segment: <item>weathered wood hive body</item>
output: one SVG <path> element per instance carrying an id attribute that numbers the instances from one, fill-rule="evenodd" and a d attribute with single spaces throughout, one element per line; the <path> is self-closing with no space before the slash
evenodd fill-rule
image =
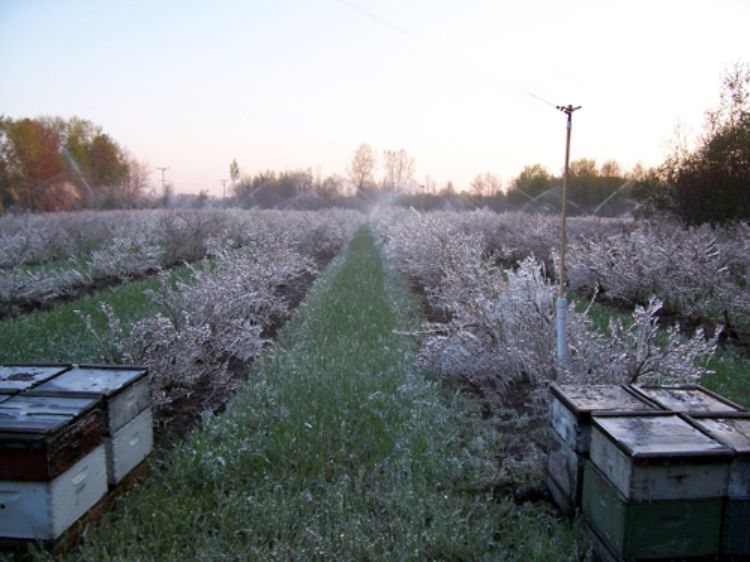
<path id="1" fill-rule="evenodd" d="M 0 538 L 54 541 L 106 494 L 108 487 L 112 488 L 145 459 L 152 447 L 152 420 L 147 370 L 137 367 L 58 365 L 0 365 Z"/>

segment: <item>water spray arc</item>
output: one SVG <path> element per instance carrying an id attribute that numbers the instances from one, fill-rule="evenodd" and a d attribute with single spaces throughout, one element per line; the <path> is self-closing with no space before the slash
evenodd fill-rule
<path id="1" fill-rule="evenodd" d="M 62 146 L 60 150 L 62 155 L 79 178 L 83 184 L 91 201 L 98 207 L 96 199 L 93 190 L 80 169 L 76 161 L 65 146 Z"/>
<path id="2" fill-rule="evenodd" d="M 557 303 L 557 357 L 560 364 L 564 366 L 567 362 L 567 343 L 566 332 L 567 300 L 565 296 L 565 256 L 567 240 L 567 193 L 569 170 L 569 162 L 572 125 L 572 116 L 575 111 L 582 108 L 578 106 L 568 105 L 555 107 L 567 115 L 566 132 L 566 143 L 561 216 L 561 238 L 558 294 Z"/>

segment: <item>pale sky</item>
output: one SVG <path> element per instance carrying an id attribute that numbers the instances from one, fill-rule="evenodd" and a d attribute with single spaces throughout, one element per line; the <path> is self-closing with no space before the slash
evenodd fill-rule
<path id="1" fill-rule="evenodd" d="M 720 75 L 735 61 L 750 62 L 750 0 L 449 1 L 445 0 L 321 0 L 172 1 L 0 0 L 0 114 L 15 118 L 49 115 L 84 117 L 96 123 L 138 159 L 170 168 L 165 175 L 178 191 L 196 193 L 203 188 L 219 195 L 232 158 L 237 158 L 243 173 L 304 168 L 320 174 L 344 174 L 356 147 L 366 141 L 381 155 L 384 149 L 405 149 L 415 160 L 417 181 L 428 175 L 441 185 L 450 180 L 462 188 L 480 173 L 493 172 L 506 184 L 527 164 L 540 163 L 556 174 L 564 160 L 564 115 L 525 92 L 559 104 L 583 105 L 574 116 L 571 158 L 615 159 L 629 169 L 637 162 L 659 164 L 677 123 L 694 132 L 700 131 L 705 110 L 717 105 Z M 160 173 L 154 169 L 151 182 L 160 183 Z"/>

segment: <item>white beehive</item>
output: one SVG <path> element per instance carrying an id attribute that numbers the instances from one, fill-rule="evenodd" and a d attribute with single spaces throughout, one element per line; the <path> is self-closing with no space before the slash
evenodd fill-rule
<path id="1" fill-rule="evenodd" d="M 107 490 L 106 464 L 104 446 L 100 445 L 54 479 L 46 482 L 0 481 L 0 537 L 13 539 L 54 540 L 58 537 L 102 498 Z"/>
<path id="2" fill-rule="evenodd" d="M 134 418 L 150 406 L 150 392 L 146 369 L 139 367 L 107 366 L 82 366 L 76 366 L 50 380 L 33 388 L 28 394 L 41 395 L 66 395 L 95 396 L 101 397 L 104 403 L 105 423 L 105 434 L 112 436 Z"/>
<path id="3" fill-rule="evenodd" d="M 112 436 L 104 439 L 107 455 L 107 468 L 109 485 L 113 486 L 118 483 L 150 453 L 153 445 L 153 421 L 151 410 L 147 408 Z"/>

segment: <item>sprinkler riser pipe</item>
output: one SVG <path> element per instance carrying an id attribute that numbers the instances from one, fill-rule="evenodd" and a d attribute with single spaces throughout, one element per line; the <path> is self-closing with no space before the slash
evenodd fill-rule
<path id="1" fill-rule="evenodd" d="M 557 357 L 560 364 L 563 365 L 567 362 L 567 341 L 566 334 L 567 312 L 567 299 L 564 297 L 558 297 L 556 304 L 556 317 L 557 339 Z"/>

